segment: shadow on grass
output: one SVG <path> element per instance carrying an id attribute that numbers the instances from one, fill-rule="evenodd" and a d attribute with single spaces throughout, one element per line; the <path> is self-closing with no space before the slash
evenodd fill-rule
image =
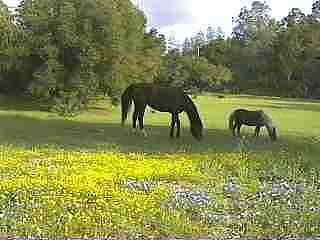
<path id="1" fill-rule="evenodd" d="M 95 151 L 98 150 L 115 150 L 123 152 L 148 152 L 165 153 L 180 152 L 184 151 L 196 153 L 217 151 L 217 147 L 226 151 L 232 149 L 233 146 L 228 132 L 220 130 L 209 130 L 206 134 L 206 139 L 200 143 L 192 137 L 189 129 L 183 128 L 181 131 L 182 137 L 179 139 L 169 139 L 169 128 L 161 126 L 146 126 L 149 137 L 143 137 L 139 132 L 135 134 L 131 132 L 131 124 L 122 129 L 121 124 L 111 123 L 93 123 L 79 122 L 71 120 L 57 119 L 46 120 L 18 115 L 6 115 L 4 114 L 0 116 L 0 144 L 12 144 L 16 146 L 31 146 L 38 145 L 40 146 L 51 145 L 68 150 L 74 150 L 78 149 Z"/>
<path id="2" fill-rule="evenodd" d="M 50 105 L 49 101 L 38 101 L 28 96 L 19 96 L 17 97 L 0 95 L 0 102 L 1 102 L 0 106 L 0 110 L 3 111 L 48 111 L 51 105 Z"/>
<path id="3" fill-rule="evenodd" d="M 132 134 L 130 124 L 123 128 L 117 123 L 93 123 L 79 122 L 71 120 L 58 119 L 44 120 L 18 115 L 8 115 L 2 114 L 0 118 L 0 145 L 11 144 L 15 146 L 27 147 L 36 146 L 42 147 L 48 145 L 52 146 L 59 149 L 72 150 L 105 151 L 138 152 L 167 154 L 179 152 L 196 153 L 225 152 L 235 151 L 239 150 L 239 146 L 228 130 L 210 129 L 205 131 L 204 141 L 199 142 L 192 137 L 189 129 L 185 128 L 181 130 L 182 135 L 180 139 L 169 139 L 169 128 L 161 126 L 146 126 L 149 137 L 144 137 L 140 134 Z M 275 143 L 270 143 L 268 136 L 264 135 L 257 139 L 253 139 L 253 131 L 243 131 L 250 143 L 250 150 L 278 150 L 284 145 L 293 146 L 294 149 L 303 149 L 305 142 L 294 137 L 286 137 Z"/>

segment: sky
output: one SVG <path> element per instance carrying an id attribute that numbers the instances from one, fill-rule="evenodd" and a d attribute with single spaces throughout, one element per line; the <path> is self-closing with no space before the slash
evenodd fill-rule
<path id="1" fill-rule="evenodd" d="M 139 3 L 139 5 L 146 15 L 148 23 L 148 27 L 154 27 L 158 29 L 160 33 L 165 34 L 167 39 L 173 37 L 180 43 L 186 38 L 194 35 L 201 30 L 205 31 L 209 25 L 215 28 L 220 27 L 226 35 L 230 35 L 232 28 L 232 18 L 237 16 L 239 14 L 241 7 L 246 6 L 250 7 L 253 0 L 130 0 L 136 4 Z M 309 14 L 311 11 L 312 3 L 316 0 L 266 0 L 266 2 L 271 8 L 271 15 L 279 20 L 287 15 L 291 8 L 300 8 L 304 13 Z M 3 0 L 8 6 L 16 6 L 21 1 L 17 0 Z"/>

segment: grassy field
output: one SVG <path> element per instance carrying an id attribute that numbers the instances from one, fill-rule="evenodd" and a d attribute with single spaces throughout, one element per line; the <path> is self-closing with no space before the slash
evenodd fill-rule
<path id="1" fill-rule="evenodd" d="M 204 141 L 198 142 L 192 138 L 188 128 L 189 124 L 186 115 L 182 113 L 182 137 L 178 139 L 169 139 L 170 114 L 147 111 L 145 123 L 149 136 L 145 137 L 130 133 L 131 117 L 126 128 L 119 126 L 120 110 L 103 101 L 96 103 L 87 111 L 71 119 L 65 119 L 54 113 L 46 111 L 46 107 L 39 104 L 18 101 L 0 96 L 0 229 L 3 236 L 38 236 L 54 238 L 75 237 L 120 236 L 124 237 L 161 236 L 197 237 L 202 236 L 280 236 L 286 235 L 313 236 L 320 232 L 320 102 L 273 98 L 241 97 L 227 96 L 223 99 L 212 96 L 200 96 L 195 100 L 206 128 Z M 252 109 L 262 109 L 272 116 L 280 131 L 280 140 L 271 144 L 264 129 L 259 139 L 253 139 L 253 128 L 243 128 L 243 137 L 241 147 L 227 129 L 227 117 L 237 107 Z"/>

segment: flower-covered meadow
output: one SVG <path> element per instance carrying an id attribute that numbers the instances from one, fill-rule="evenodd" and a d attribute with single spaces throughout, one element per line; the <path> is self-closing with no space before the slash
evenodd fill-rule
<path id="1" fill-rule="evenodd" d="M 49 112 L 25 107 L 17 107 L 17 103 L 0 107 L 0 236 L 16 236 L 54 239 L 72 237 L 92 238 L 115 236 L 126 238 L 161 237 L 173 236 L 178 237 L 222 236 L 229 237 L 249 236 L 254 237 L 275 236 L 316 236 L 320 231 L 320 167 L 319 163 L 320 103 L 296 102 L 282 111 L 272 107 L 281 105 L 278 100 L 239 98 L 218 99 L 212 96 L 196 98 L 206 127 L 204 142 L 196 142 L 190 135 L 186 118 L 182 117 L 184 126 L 182 139 L 169 139 L 168 115 L 148 112 L 146 119 L 149 136 L 133 135 L 128 128 L 122 129 L 118 122 L 119 108 L 107 108 L 100 111 L 91 109 L 72 119 L 64 119 Z M 240 105 L 263 108 L 271 113 L 281 129 L 279 142 L 271 143 L 265 133 L 258 139 L 253 138 L 252 128 L 244 128 L 242 139 L 234 140 L 226 127 L 227 113 Z M 303 110 L 296 105 L 301 104 Z"/>

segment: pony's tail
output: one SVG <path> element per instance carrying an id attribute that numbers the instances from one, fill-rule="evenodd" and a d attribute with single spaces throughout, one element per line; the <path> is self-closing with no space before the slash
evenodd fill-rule
<path id="1" fill-rule="evenodd" d="M 130 110 L 130 109 L 132 102 L 133 99 L 132 94 L 133 86 L 131 85 L 125 90 L 121 97 L 121 105 L 122 117 L 121 124 L 123 127 L 127 118 L 128 113 Z"/>
<path id="2" fill-rule="evenodd" d="M 198 140 L 200 141 L 202 139 L 203 135 L 202 130 L 203 132 L 203 125 L 200 117 L 196 107 L 191 98 L 186 94 L 184 96 L 186 104 L 185 108 L 185 112 L 186 112 L 190 122 L 190 130 L 193 136 L 194 137 Z"/>
<path id="3" fill-rule="evenodd" d="M 229 117 L 229 130 L 231 130 L 232 131 L 234 127 L 235 123 L 235 112 L 233 112 Z"/>

